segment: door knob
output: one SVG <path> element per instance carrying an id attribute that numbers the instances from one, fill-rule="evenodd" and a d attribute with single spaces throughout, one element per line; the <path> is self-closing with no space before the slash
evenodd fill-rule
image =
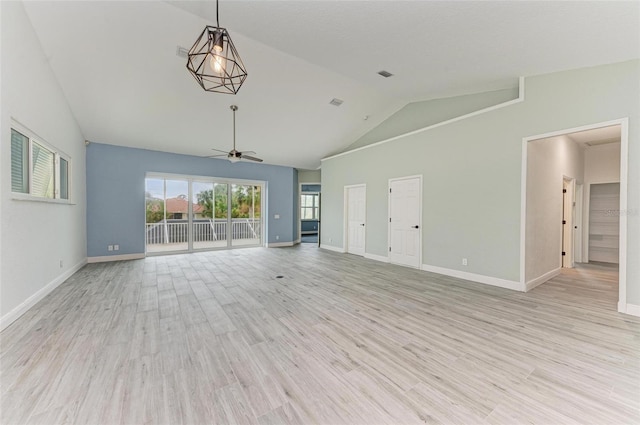
<path id="1" fill-rule="evenodd" d="M 364 226 L 366 225 L 363 223 L 359 225 Z"/>
<path id="2" fill-rule="evenodd" d="M 413 226 L 411 227 L 417 229 L 420 227 L 417 225 Z"/>

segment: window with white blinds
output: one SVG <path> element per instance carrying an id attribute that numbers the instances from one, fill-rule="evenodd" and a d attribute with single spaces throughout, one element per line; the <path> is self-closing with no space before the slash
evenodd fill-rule
<path id="1" fill-rule="evenodd" d="M 27 137 L 13 129 L 12 128 L 11 141 L 11 173 L 12 191 L 19 193 L 29 193 L 28 166 L 29 139 Z"/>
<path id="2" fill-rule="evenodd" d="M 70 159 L 49 145 L 29 135 L 28 131 L 11 128 L 11 182 L 12 192 L 26 194 L 40 198 L 69 200 L 69 169 Z"/>

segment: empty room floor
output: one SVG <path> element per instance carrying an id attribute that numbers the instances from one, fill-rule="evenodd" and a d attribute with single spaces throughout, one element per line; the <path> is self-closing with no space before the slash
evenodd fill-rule
<path id="1" fill-rule="evenodd" d="M 404 424 L 443 423 L 474 424 L 619 424 L 640 422 L 640 319 L 617 313 L 617 269 L 591 265 L 563 272 L 560 276 L 526 294 L 304 246 L 278 249 L 247 249 L 146 258 L 142 260 L 87 265 L 1 333 L 1 424 L 164 424 L 278 424 Z"/>

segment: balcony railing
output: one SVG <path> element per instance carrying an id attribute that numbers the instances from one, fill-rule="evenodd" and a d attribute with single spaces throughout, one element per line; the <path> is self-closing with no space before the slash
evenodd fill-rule
<path id="1" fill-rule="evenodd" d="M 188 243 L 188 232 L 189 224 L 187 220 L 164 220 L 157 223 L 146 223 L 146 245 Z M 193 242 L 199 242 L 227 241 L 227 236 L 228 224 L 227 219 L 200 219 L 192 221 L 192 226 Z M 260 239 L 261 235 L 261 219 L 235 218 L 231 220 L 231 240 L 254 239 Z"/>

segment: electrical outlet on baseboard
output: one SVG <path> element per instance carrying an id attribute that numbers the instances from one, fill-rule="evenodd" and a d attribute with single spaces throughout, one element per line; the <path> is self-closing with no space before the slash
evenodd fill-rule
<path id="1" fill-rule="evenodd" d="M 468 261 L 467 258 L 462 258 L 462 264 L 463 266 L 467 266 L 468 265 Z"/>

